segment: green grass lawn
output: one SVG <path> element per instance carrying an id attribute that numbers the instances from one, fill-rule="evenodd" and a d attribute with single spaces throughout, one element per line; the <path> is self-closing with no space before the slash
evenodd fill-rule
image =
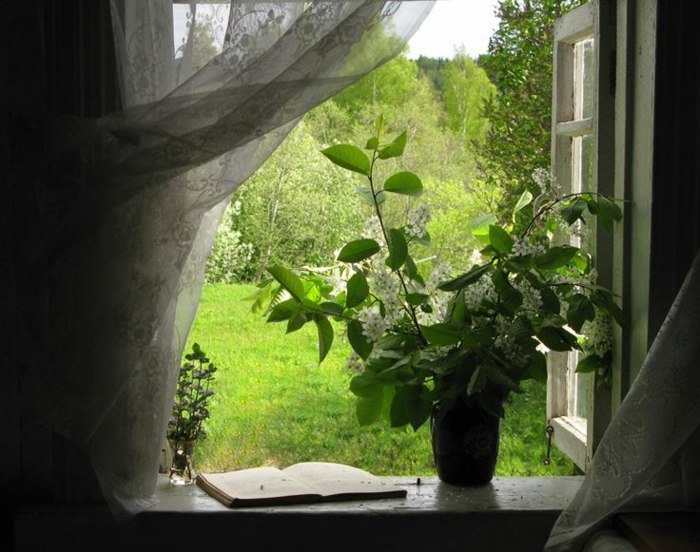
<path id="1" fill-rule="evenodd" d="M 198 447 L 195 463 L 202 471 L 225 471 L 262 465 L 284 466 L 301 461 L 332 461 L 358 466 L 380 475 L 434 475 L 427 424 L 416 433 L 411 429 L 393 429 L 384 423 L 362 428 L 355 420 L 353 395 L 348 390 L 349 377 L 343 369 L 349 347 L 338 334 L 329 356 L 319 366 L 315 326 L 310 325 L 291 335 L 285 335 L 286 325 L 267 324 L 260 315 L 249 314 L 250 303 L 242 300 L 255 288 L 242 285 L 205 285 L 188 344 L 198 342 L 219 368 L 213 387 L 217 393 L 212 400 L 212 415 L 205 426 L 210 437 Z M 544 385 L 526 381 L 526 393 L 514 397 L 503 422 L 497 475 L 571 475 L 575 469 L 572 463 L 554 450 L 551 466 L 544 466 L 542 460 L 546 451 Z"/>

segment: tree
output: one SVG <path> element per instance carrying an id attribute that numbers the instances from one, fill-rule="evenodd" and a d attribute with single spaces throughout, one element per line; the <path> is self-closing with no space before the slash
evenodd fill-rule
<path id="1" fill-rule="evenodd" d="M 319 151 L 321 147 L 310 134 L 303 120 L 260 169 L 237 190 L 233 197 L 242 205 L 236 228 L 241 233 L 240 242 L 253 244 L 254 250 L 248 271 L 250 280 L 259 281 L 265 274 L 266 268 L 272 264 L 324 266 L 334 261 L 334 250 L 360 229 L 366 215 L 360 195 L 354 192 L 354 186 L 340 170 L 330 169 Z"/>
<path id="2" fill-rule="evenodd" d="M 552 64 L 553 56 L 553 25 L 555 19 L 586 0 L 500 0 L 498 7 L 499 26 L 490 40 L 488 53 L 479 59 L 497 89 L 496 97 L 487 102 L 483 113 L 490 123 L 486 140 L 475 145 L 475 151 L 486 181 L 490 186 L 503 188 L 504 196 L 502 205 L 513 205 L 517 197 L 529 186 L 534 194 L 536 188 L 530 177 L 535 168 L 550 168 Z M 497 214 L 504 218 L 510 214 L 504 209 Z"/>
<path id="3" fill-rule="evenodd" d="M 437 78 L 442 96 L 449 127 L 456 132 L 463 143 L 483 141 L 488 124 L 488 120 L 483 114 L 483 105 L 492 98 L 495 92 L 495 87 L 490 81 L 485 71 L 474 62 L 466 53 L 464 46 L 456 51 L 453 59 L 446 61 L 438 71 Z"/>

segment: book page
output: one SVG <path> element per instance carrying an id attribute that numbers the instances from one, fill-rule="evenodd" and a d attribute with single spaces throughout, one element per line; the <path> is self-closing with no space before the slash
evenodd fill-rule
<path id="1" fill-rule="evenodd" d="M 214 487 L 222 497 L 227 499 L 232 503 L 238 500 L 242 501 L 279 502 L 273 499 L 288 497 L 303 497 L 318 494 L 281 470 L 271 467 L 259 467 L 224 473 L 212 474 L 201 474 L 200 476 L 209 487 Z"/>
<path id="2" fill-rule="evenodd" d="M 387 497 L 400 497 L 406 495 L 406 491 L 395 486 L 383 480 L 364 470 L 342 464 L 319 462 L 305 462 L 292 465 L 282 471 L 305 484 L 324 497 L 331 497 L 339 495 L 347 495 L 351 497 L 360 497 L 364 495 L 380 494 Z"/>

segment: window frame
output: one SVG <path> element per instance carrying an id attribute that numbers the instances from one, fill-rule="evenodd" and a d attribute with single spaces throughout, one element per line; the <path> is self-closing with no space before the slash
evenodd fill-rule
<path id="1" fill-rule="evenodd" d="M 556 20 L 554 30 L 551 169 L 564 194 L 570 192 L 573 178 L 573 138 L 593 135 L 592 185 L 597 192 L 614 196 L 614 110 L 615 32 L 614 7 L 611 0 L 592 0 L 572 10 Z M 611 394 L 609 389 L 599 388 L 593 381 L 585 396 L 588 413 L 587 419 L 571 416 L 569 410 L 569 354 L 552 352 L 548 355 L 547 418 L 552 430 L 552 442 L 582 470 L 587 470 L 596 447 L 611 418 Z M 591 38 L 594 42 L 593 95 L 592 113 L 590 117 L 575 117 L 575 44 Z M 613 240 L 594 219 L 589 227 L 592 231 L 592 246 L 599 284 L 612 289 Z"/>

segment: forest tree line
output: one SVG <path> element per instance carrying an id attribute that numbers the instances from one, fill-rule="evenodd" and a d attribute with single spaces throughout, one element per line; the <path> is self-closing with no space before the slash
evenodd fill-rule
<path id="1" fill-rule="evenodd" d="M 529 175 L 538 167 L 549 169 L 553 20 L 583 1 L 579 0 L 500 0 L 498 6 L 499 26 L 491 38 L 488 53 L 475 60 L 458 48 L 450 59 L 420 57 L 413 61 L 402 54 L 308 113 L 261 168 L 236 191 L 220 225 L 207 265 L 207 282 L 255 282 L 264 277 L 266 267 L 278 263 L 288 266 L 327 266 L 334 263 L 336 248 L 359 234 L 371 208 L 348 175 L 334 167 L 320 154 L 320 150 L 336 142 L 364 145 L 377 117 L 383 116 L 388 138 L 407 131 L 408 145 L 398 170 L 410 170 L 422 178 L 426 192 L 419 200 L 429 204 L 433 216 L 428 228 L 432 244 L 422 261 L 433 262 L 435 256 L 457 268 L 466 268 L 475 245 L 469 223 L 484 212 L 507 218 L 515 200 L 526 188 L 537 191 Z M 389 217 L 397 217 L 413 198 L 408 198 Z"/>

